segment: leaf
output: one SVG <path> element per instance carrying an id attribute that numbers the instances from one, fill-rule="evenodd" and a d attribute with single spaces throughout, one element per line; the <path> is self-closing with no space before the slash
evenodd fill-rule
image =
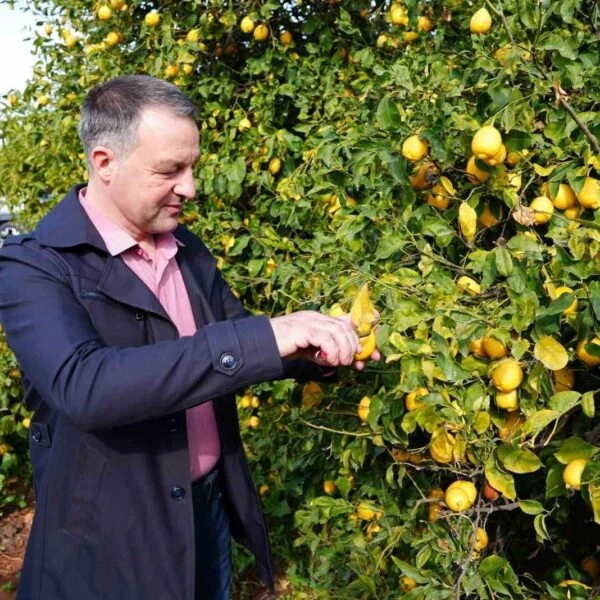
<path id="1" fill-rule="evenodd" d="M 600 524 L 600 485 L 594 482 L 590 482 L 588 488 L 591 503 L 593 511 L 594 519 L 596 523 Z"/>
<path id="2" fill-rule="evenodd" d="M 546 515 L 540 514 L 535 517 L 534 522 L 534 527 L 537 534 L 537 537 L 540 542 L 547 541 L 551 539 L 548 532 L 545 520 Z"/>
<path id="3" fill-rule="evenodd" d="M 528 449 L 518 447 L 507 444 L 502 444 L 497 450 L 498 458 L 503 465 L 507 470 L 517 474 L 530 473 L 539 470 L 542 464 L 538 456 Z"/>
<path id="4" fill-rule="evenodd" d="M 508 151 L 516 151 L 528 148 L 533 144 L 533 137 L 528 133 L 517 130 L 512 130 L 503 136 L 503 141 Z"/>
<path id="5" fill-rule="evenodd" d="M 494 257 L 495 261 L 496 269 L 499 275 L 503 277 L 508 277 L 512 274 L 513 270 L 513 264 L 512 257 L 510 253 L 506 248 L 502 247 L 498 247 L 494 249 Z"/>
<path id="6" fill-rule="evenodd" d="M 401 560 L 395 556 L 392 556 L 392 559 L 396 567 L 405 575 L 411 578 L 416 582 L 421 584 L 428 583 L 432 574 L 430 570 L 421 571 L 410 564 L 406 562 Z"/>
<path id="7" fill-rule="evenodd" d="M 313 408 L 321 403 L 323 399 L 324 395 L 323 391 L 319 383 L 315 382 L 310 382 L 303 386 L 302 395 L 302 407 L 305 409 L 309 409 Z"/>
<path id="8" fill-rule="evenodd" d="M 546 177 L 551 174 L 555 167 L 554 165 L 546 166 L 548 167 L 543 167 L 540 165 L 533 163 L 533 167 L 536 173 L 537 174 L 542 177 Z"/>
<path id="9" fill-rule="evenodd" d="M 600 449 L 590 444 L 579 438 L 572 437 L 564 440 L 559 449 L 555 454 L 555 456 L 561 463 L 566 465 L 573 460 L 579 458 L 589 459 L 600 451 Z"/>
<path id="10" fill-rule="evenodd" d="M 477 213 L 470 205 L 465 202 L 462 202 L 459 207 L 458 216 L 459 227 L 462 234 L 467 240 L 472 241 L 475 236 L 477 225 Z"/>
<path id="11" fill-rule="evenodd" d="M 567 365 L 569 358 L 566 349 L 556 340 L 550 336 L 542 336 L 537 342 L 534 348 L 534 356 L 543 363 L 545 367 L 551 370 L 559 370 L 563 368 Z"/>
<path id="12" fill-rule="evenodd" d="M 536 412 L 528 418 L 524 425 L 523 430 L 526 435 L 532 435 L 536 434 L 548 425 L 552 421 L 560 417 L 560 412 L 553 410 L 543 409 Z"/>
<path id="13" fill-rule="evenodd" d="M 581 402 L 582 406 L 583 413 L 589 418 L 593 418 L 595 414 L 595 403 L 594 392 L 588 391 L 583 394 Z"/>
<path id="14" fill-rule="evenodd" d="M 563 477 L 564 466 L 560 463 L 556 462 L 551 465 L 547 472 L 546 481 L 545 498 L 548 499 L 567 495 L 567 491 L 564 484 Z"/>
<path id="15" fill-rule="evenodd" d="M 386 131 L 397 131 L 401 125 L 401 117 L 397 106 L 388 96 L 384 96 L 381 100 L 378 106 L 376 116 L 378 124 Z"/>
<path id="16" fill-rule="evenodd" d="M 488 458 L 485 465 L 485 475 L 490 485 L 504 495 L 508 499 L 514 500 L 516 496 L 516 492 L 514 482 L 514 477 L 511 475 L 502 471 L 497 464 L 495 453 L 492 453 Z"/>
<path id="17" fill-rule="evenodd" d="M 390 257 L 403 248 L 406 244 L 406 240 L 399 236 L 386 236 L 381 238 L 378 244 L 376 252 L 376 258 L 379 259 L 384 260 Z"/>
<path id="18" fill-rule="evenodd" d="M 589 296 L 590 302 L 594 312 L 596 319 L 600 319 L 600 282 L 592 281 L 589 285 Z"/>
<path id="19" fill-rule="evenodd" d="M 552 410 L 557 411 L 562 414 L 576 406 L 579 402 L 581 395 L 579 392 L 571 391 L 562 391 L 553 395 L 548 402 L 548 407 Z"/>
<path id="20" fill-rule="evenodd" d="M 532 515 L 536 515 L 541 513 L 545 510 L 543 506 L 540 502 L 533 500 L 523 500 L 518 502 L 521 509 L 525 514 Z"/>

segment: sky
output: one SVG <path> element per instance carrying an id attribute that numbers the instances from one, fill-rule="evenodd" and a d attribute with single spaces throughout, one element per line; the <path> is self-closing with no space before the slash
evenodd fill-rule
<path id="1" fill-rule="evenodd" d="M 8 5 L 0 3 L 0 54 L 2 58 L 0 72 L 0 96 L 12 89 L 24 89 L 25 81 L 31 76 L 34 59 L 31 53 L 31 42 L 24 42 L 23 38 L 32 36 L 27 34 L 26 27 L 35 28 L 35 21 L 31 12 L 24 13 L 16 9 L 11 10 Z"/>

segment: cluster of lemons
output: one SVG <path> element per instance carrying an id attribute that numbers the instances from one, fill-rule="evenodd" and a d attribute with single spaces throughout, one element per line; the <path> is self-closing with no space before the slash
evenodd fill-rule
<path id="1" fill-rule="evenodd" d="M 240 27 L 241 31 L 246 34 L 252 34 L 254 39 L 259 42 L 263 42 L 267 40 L 270 34 L 269 26 L 264 23 L 260 23 L 257 25 L 252 17 L 247 15 L 241 20 Z M 293 40 L 292 34 L 289 31 L 285 30 L 280 33 L 279 40 L 282 45 L 286 46 L 291 44 Z"/>

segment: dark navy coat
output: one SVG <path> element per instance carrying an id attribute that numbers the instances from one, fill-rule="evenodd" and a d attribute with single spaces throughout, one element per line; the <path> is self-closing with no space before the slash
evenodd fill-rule
<path id="1" fill-rule="evenodd" d="M 219 274 L 216 262 L 202 242 L 182 226 L 173 233 L 184 244 L 176 254 L 199 328 L 195 335 L 181 338 L 156 297 L 119 257 L 112 257 L 77 200 L 77 186 L 41 221 L 34 232 L 8 239 L 0 252 L 0 318 L 24 375 L 25 401 L 34 412 L 29 431 L 36 497 L 36 510 L 18 590 L 18 600 L 192 600 L 194 595 L 194 536 L 185 410 L 213 398 L 222 448 L 222 465 L 233 535 L 255 553 L 262 578 L 272 586 L 272 571 L 268 536 L 241 443 L 234 392 L 257 382 L 296 374 L 308 365 L 281 361 L 268 318 L 248 315 Z"/>

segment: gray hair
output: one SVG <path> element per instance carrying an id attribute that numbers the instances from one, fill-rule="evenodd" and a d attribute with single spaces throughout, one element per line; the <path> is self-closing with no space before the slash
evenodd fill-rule
<path id="1" fill-rule="evenodd" d="M 112 79 L 91 89 L 87 95 L 80 114 L 79 135 L 89 164 L 92 149 L 99 145 L 109 146 L 118 157 L 126 156 L 136 145 L 139 122 L 144 109 L 155 107 L 167 108 L 174 114 L 185 118 L 196 119 L 197 108 L 177 86 L 166 81 L 145 75 L 128 75 Z"/>

